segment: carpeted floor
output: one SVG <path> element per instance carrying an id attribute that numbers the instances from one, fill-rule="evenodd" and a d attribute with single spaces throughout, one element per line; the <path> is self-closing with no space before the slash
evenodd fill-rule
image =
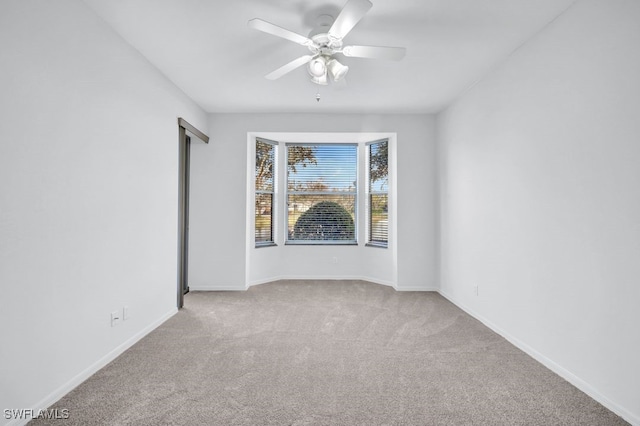
<path id="1" fill-rule="evenodd" d="M 56 424 L 81 425 L 406 425 L 623 425 L 623 420 L 482 325 L 436 293 L 401 293 L 391 288 L 359 281 L 282 281 L 253 287 L 246 292 L 192 292 L 185 297 L 185 308 L 50 408 L 69 409 L 70 418 Z M 35 420 L 32 424 L 56 423 Z"/>

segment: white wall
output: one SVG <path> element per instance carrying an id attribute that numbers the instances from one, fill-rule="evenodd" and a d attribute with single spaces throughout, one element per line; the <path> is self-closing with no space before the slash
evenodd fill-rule
<path id="1" fill-rule="evenodd" d="M 245 289 L 247 284 L 283 276 L 314 279 L 321 277 L 385 276 L 385 271 L 380 271 L 362 256 L 351 256 L 353 247 L 307 247 L 291 246 L 272 248 L 249 248 L 259 257 L 275 256 L 274 268 L 268 268 L 269 262 L 250 263 L 251 267 L 259 264 L 260 272 L 246 267 L 246 246 L 247 132 L 397 132 L 398 203 L 397 258 L 397 289 L 435 289 L 436 262 L 435 151 L 434 118 L 426 115 L 224 114 L 212 114 L 209 124 L 210 136 L 217 142 L 211 147 L 193 147 L 191 160 L 190 275 L 190 287 L 196 289 Z M 379 258 L 383 249 L 365 248 Z M 334 255 L 340 259 L 338 264 L 330 263 Z"/>
<path id="2" fill-rule="evenodd" d="M 202 129 L 206 129 L 206 114 L 80 2 L 72 0 L 47 1 L 5 0 L 0 5 L 0 186 L 0 280 L 1 284 L 0 333 L 0 409 L 44 408 L 145 333 L 175 312 L 176 298 L 178 143 L 177 116 L 181 116 Z M 127 304 L 132 318 L 111 329 L 110 311 L 120 310 Z"/>
<path id="3" fill-rule="evenodd" d="M 581 0 L 469 92 L 438 118 L 441 220 L 441 288 L 443 293 L 631 422 L 640 423 L 640 239 L 640 2 L 633 0 Z M 480 286 L 478 296 L 474 295 L 474 285 Z"/>

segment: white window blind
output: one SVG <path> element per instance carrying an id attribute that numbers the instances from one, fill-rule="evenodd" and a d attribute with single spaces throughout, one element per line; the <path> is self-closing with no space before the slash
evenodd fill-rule
<path id="1" fill-rule="evenodd" d="M 288 224 L 287 243 L 292 244 L 356 244 L 357 168 L 358 144 L 286 144 L 287 160 L 287 219 Z"/>
<path id="2" fill-rule="evenodd" d="M 388 151 L 388 140 L 382 140 L 368 144 L 368 204 L 367 208 L 368 214 L 368 244 L 385 247 L 388 245 Z"/>
<path id="3" fill-rule="evenodd" d="M 255 238 L 256 246 L 272 245 L 274 242 L 274 201 L 275 187 L 276 165 L 276 143 L 268 140 L 256 138 L 256 145 L 255 174 Z"/>

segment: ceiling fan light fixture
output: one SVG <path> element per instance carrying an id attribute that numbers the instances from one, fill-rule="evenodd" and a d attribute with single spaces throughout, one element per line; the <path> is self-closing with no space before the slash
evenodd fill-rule
<path id="1" fill-rule="evenodd" d="M 321 85 L 328 85 L 328 80 L 327 75 L 326 73 L 321 76 L 318 77 L 312 76 L 311 81 L 316 84 Z"/>
<path id="2" fill-rule="evenodd" d="M 342 64 L 335 59 L 331 59 L 327 64 L 327 67 L 334 81 L 338 81 L 342 79 L 348 73 L 349 67 Z"/>
<path id="3" fill-rule="evenodd" d="M 319 78 L 323 76 L 326 78 L 327 66 L 325 57 L 319 56 L 309 62 L 308 70 L 311 76 L 315 78 Z"/>

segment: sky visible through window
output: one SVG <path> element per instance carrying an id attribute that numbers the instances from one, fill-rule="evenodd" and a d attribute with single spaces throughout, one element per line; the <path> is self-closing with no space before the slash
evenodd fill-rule
<path id="1" fill-rule="evenodd" d="M 326 186 L 325 191 L 353 191 L 356 189 L 357 173 L 357 145 L 333 144 L 320 144 L 311 146 L 316 164 L 296 165 L 295 172 L 290 168 L 289 173 L 289 182 L 294 185 L 296 189 L 312 188 L 319 189 L 316 184 L 320 183 Z"/>
<path id="2" fill-rule="evenodd" d="M 382 155 L 385 160 L 378 161 L 377 167 L 379 168 L 381 162 L 386 166 L 387 162 L 388 150 L 388 141 L 385 141 L 383 144 L 377 143 L 370 145 L 370 159 Z M 384 173 L 377 179 L 374 178 L 370 180 L 370 191 L 374 192 L 388 192 L 388 177 L 386 173 Z"/>

